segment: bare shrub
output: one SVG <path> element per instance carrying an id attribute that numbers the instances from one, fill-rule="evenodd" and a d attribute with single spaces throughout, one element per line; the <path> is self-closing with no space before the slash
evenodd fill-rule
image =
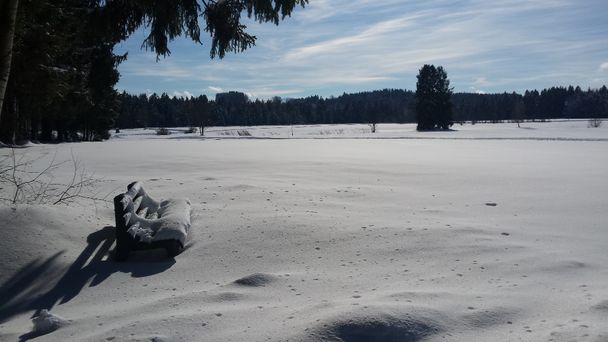
<path id="1" fill-rule="evenodd" d="M 169 130 L 169 129 L 163 127 L 158 129 L 157 128 L 156 134 L 159 135 L 169 135 L 172 133 Z"/>
<path id="2" fill-rule="evenodd" d="M 35 170 L 33 163 L 38 158 L 30 158 L 25 152 L 18 157 L 13 147 L 11 153 L 0 160 L 0 189 L 10 197 L 0 197 L 0 201 L 16 204 L 52 204 L 71 203 L 79 199 L 85 199 L 95 201 L 106 201 L 110 193 L 102 197 L 96 189 L 103 180 L 95 177 L 85 169 L 72 153 L 71 160 L 56 162 L 56 152 L 45 167 L 41 170 Z M 72 164 L 72 174 L 68 183 L 56 183 L 53 172 L 66 164 Z"/>
<path id="3" fill-rule="evenodd" d="M 602 124 L 602 120 L 598 118 L 591 118 L 593 119 L 589 119 L 588 123 L 588 127 L 591 128 L 597 128 L 601 126 Z"/>

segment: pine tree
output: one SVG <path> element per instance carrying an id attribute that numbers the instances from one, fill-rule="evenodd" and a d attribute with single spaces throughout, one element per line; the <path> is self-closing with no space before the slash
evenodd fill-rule
<path id="1" fill-rule="evenodd" d="M 453 124 L 452 117 L 452 109 L 451 98 L 452 90 L 449 86 L 449 82 L 447 75 L 442 66 L 436 67 L 433 65 L 424 65 L 420 70 L 417 77 L 416 104 L 417 130 L 422 131 L 437 129 L 447 130 Z"/>
<path id="2" fill-rule="evenodd" d="M 16 23 L 18 29 L 14 36 L 13 57 L 6 101 L 3 116 L 0 120 L 0 140 L 10 143 L 26 140 L 48 141 L 53 140 L 98 140 L 106 137 L 117 113 L 117 94 L 113 88 L 118 80 L 117 66 L 125 57 L 113 55 L 114 42 L 108 41 L 107 37 L 100 35 L 94 24 L 97 13 L 89 8 L 89 4 L 83 0 L 31 0 L 20 2 Z"/>

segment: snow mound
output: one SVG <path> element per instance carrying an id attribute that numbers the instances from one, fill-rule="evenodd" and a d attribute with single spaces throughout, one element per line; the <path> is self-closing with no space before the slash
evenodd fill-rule
<path id="1" fill-rule="evenodd" d="M 67 320 L 59 316 L 52 314 L 47 310 L 43 309 L 38 316 L 34 317 L 32 321 L 34 325 L 33 333 L 39 336 L 50 333 L 71 323 Z"/>
<path id="2" fill-rule="evenodd" d="M 129 340 L 129 341 L 134 342 L 168 342 L 170 341 L 169 337 L 168 337 L 164 335 L 153 335 L 149 336 L 136 336 Z"/>
<path id="3" fill-rule="evenodd" d="M 243 294 L 235 292 L 223 292 L 216 295 L 214 295 L 210 296 L 209 301 L 212 302 L 219 302 L 217 303 L 226 302 L 236 302 L 241 301 L 247 298 L 247 296 Z"/>
<path id="4" fill-rule="evenodd" d="M 487 309 L 476 309 L 470 306 L 468 310 L 475 310 L 462 316 L 463 320 L 467 325 L 469 327 L 475 330 L 485 329 L 507 324 L 511 321 L 518 319 L 517 310 L 513 310 L 503 307 L 498 307 Z"/>
<path id="5" fill-rule="evenodd" d="M 605 300 L 593 306 L 592 309 L 599 312 L 606 314 L 608 314 L 608 300 Z"/>
<path id="6" fill-rule="evenodd" d="M 318 329 L 315 338 L 324 341 L 363 342 L 363 341 L 404 342 L 411 342 L 420 341 L 428 337 L 436 334 L 443 330 L 439 324 L 432 320 L 414 313 L 396 314 L 381 312 L 377 312 L 361 316 L 350 316 L 347 314 L 339 318 L 321 323 L 322 328 Z"/>
<path id="7" fill-rule="evenodd" d="M 243 286 L 256 287 L 263 287 L 275 281 L 276 281 L 276 277 L 272 275 L 263 273 L 257 273 L 235 280 L 234 283 L 235 284 Z"/>
<path id="8" fill-rule="evenodd" d="M 112 336 L 105 338 L 105 341 L 112 341 L 145 342 L 169 342 L 170 340 L 167 336 L 163 335 L 138 335 L 134 336 L 129 337 L 131 338 L 126 338 L 114 336 Z"/>

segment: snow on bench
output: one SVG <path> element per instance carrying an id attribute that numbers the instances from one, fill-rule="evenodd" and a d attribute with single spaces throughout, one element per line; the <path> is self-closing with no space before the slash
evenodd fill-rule
<path id="1" fill-rule="evenodd" d="M 131 250 L 162 248 L 166 249 L 168 255 L 172 257 L 180 253 L 183 249 L 191 223 L 190 224 L 191 204 L 187 199 L 169 199 L 159 202 L 150 197 L 145 191 L 141 182 L 134 182 L 128 185 L 126 192 L 115 197 L 114 202 L 116 226 L 116 259 L 121 261 L 126 259 Z"/>

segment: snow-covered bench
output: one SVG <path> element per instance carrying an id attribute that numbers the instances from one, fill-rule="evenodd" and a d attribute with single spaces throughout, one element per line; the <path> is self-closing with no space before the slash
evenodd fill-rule
<path id="1" fill-rule="evenodd" d="M 183 249 L 190 226 L 191 205 L 187 199 L 169 199 L 158 202 L 149 196 L 144 189 L 142 182 L 133 182 L 127 186 L 127 192 L 114 197 L 116 228 L 116 259 L 121 261 L 126 259 L 131 250 L 162 248 L 166 249 L 168 255 L 172 257 L 180 253 Z"/>

